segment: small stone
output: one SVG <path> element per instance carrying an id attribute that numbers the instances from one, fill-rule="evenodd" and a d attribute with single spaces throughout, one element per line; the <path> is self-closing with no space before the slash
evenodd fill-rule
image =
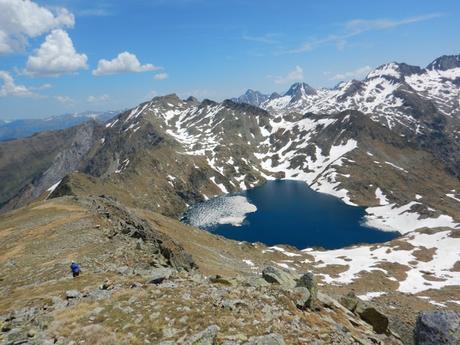
<path id="1" fill-rule="evenodd" d="M 133 269 L 127 266 L 122 266 L 117 268 L 117 273 L 124 276 L 133 274 Z"/>
<path id="2" fill-rule="evenodd" d="M 103 290 L 109 290 L 113 289 L 113 282 L 110 280 L 108 279 L 107 278 L 101 286 L 100 289 Z"/>
<path id="3" fill-rule="evenodd" d="M 190 345 L 213 345 L 217 344 L 216 339 L 217 339 L 217 335 L 220 329 L 217 325 L 211 325 L 201 332 L 194 335 L 190 337 L 190 339 L 185 342 L 185 344 Z"/>
<path id="4" fill-rule="evenodd" d="M 81 293 L 77 290 L 70 290 L 66 291 L 66 298 L 69 299 L 77 299 L 81 297 Z"/>
<path id="5" fill-rule="evenodd" d="M 247 342 L 242 345 L 285 345 L 284 339 L 281 335 L 274 333 L 266 335 L 255 337 L 251 337 L 248 342 Z"/>
<path id="6" fill-rule="evenodd" d="M 1 329 L 2 332 L 9 332 L 12 328 L 12 324 L 10 322 L 6 322 L 2 324 Z"/>
<path id="7" fill-rule="evenodd" d="M 31 329 L 27 332 L 27 336 L 31 338 L 36 336 L 37 334 L 37 330 L 35 329 Z"/>

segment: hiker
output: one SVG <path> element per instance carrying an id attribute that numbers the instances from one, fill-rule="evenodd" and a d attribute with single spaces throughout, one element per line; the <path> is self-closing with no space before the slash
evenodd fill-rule
<path id="1" fill-rule="evenodd" d="M 78 277 L 81 272 L 80 266 L 75 262 L 73 260 L 70 266 L 72 272 L 73 278 Z"/>

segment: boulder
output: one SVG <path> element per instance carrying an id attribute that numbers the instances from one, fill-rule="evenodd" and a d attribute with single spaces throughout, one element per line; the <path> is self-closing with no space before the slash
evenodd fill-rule
<path id="1" fill-rule="evenodd" d="M 355 313 L 360 316 L 361 319 L 366 322 L 372 326 L 374 331 L 379 334 L 388 333 L 388 326 L 389 322 L 388 317 L 379 311 L 372 305 L 368 303 L 359 300 L 355 308 Z"/>
<path id="2" fill-rule="evenodd" d="M 359 301 L 360 301 L 358 297 L 353 293 L 355 292 L 350 292 L 346 295 L 341 297 L 340 300 L 340 304 L 341 304 L 347 309 L 353 312 L 356 308 Z"/>
<path id="3" fill-rule="evenodd" d="M 422 312 L 418 315 L 414 335 L 415 345 L 449 345 L 460 344 L 460 314 L 453 311 L 444 310 L 442 311 L 428 311 Z"/>
<path id="4" fill-rule="evenodd" d="M 244 345 L 285 345 L 284 339 L 281 335 L 274 333 L 262 336 L 258 336 L 249 338 L 249 341 L 243 344 Z"/>
<path id="5" fill-rule="evenodd" d="M 292 293 L 292 298 L 294 302 L 299 309 L 303 310 L 309 307 L 309 303 L 311 295 L 309 291 L 306 287 L 295 287 Z"/>
<path id="6" fill-rule="evenodd" d="M 298 279 L 297 282 L 296 286 L 298 287 L 302 287 L 307 288 L 310 294 L 310 298 L 307 305 L 309 308 L 313 308 L 315 305 L 317 298 L 318 291 L 318 287 L 316 278 L 313 273 L 309 272 L 307 272 Z"/>
<path id="7" fill-rule="evenodd" d="M 217 325 L 211 325 L 201 332 L 191 336 L 189 340 L 185 341 L 185 344 L 190 345 L 213 345 L 217 344 L 217 335 L 220 329 Z"/>
<path id="8" fill-rule="evenodd" d="M 209 281 L 214 284 L 218 284 L 227 285 L 229 286 L 232 285 L 231 281 L 219 275 L 214 275 L 209 277 Z"/>
<path id="9" fill-rule="evenodd" d="M 282 287 L 290 289 L 295 287 L 295 280 L 290 272 L 273 266 L 269 266 L 264 268 L 262 272 L 262 276 L 268 283 L 281 285 Z"/>
<path id="10" fill-rule="evenodd" d="M 172 273 L 172 270 L 168 268 L 158 268 L 156 269 L 150 270 L 148 276 L 147 280 L 149 284 L 155 284 L 157 285 L 162 283 L 162 282 L 170 277 Z"/>

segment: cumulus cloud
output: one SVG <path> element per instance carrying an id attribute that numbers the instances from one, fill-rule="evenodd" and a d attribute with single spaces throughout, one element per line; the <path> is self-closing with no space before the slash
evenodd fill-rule
<path id="1" fill-rule="evenodd" d="M 118 56 L 111 60 L 107 60 L 103 59 L 99 60 L 98 64 L 96 69 L 92 71 L 92 74 L 96 76 L 115 74 L 121 73 L 132 72 L 144 72 L 157 70 L 162 68 L 156 66 L 152 64 L 141 64 L 136 56 L 136 55 L 125 51 L 117 55 Z"/>
<path id="2" fill-rule="evenodd" d="M 102 95 L 96 96 L 94 96 L 92 95 L 87 98 L 87 101 L 91 103 L 100 103 L 108 101 L 110 99 L 109 95 L 105 94 Z"/>
<path id="3" fill-rule="evenodd" d="M 0 97 L 10 96 L 23 97 L 32 97 L 39 96 L 23 85 L 16 85 L 14 79 L 8 72 L 4 71 L 0 71 L 0 79 L 3 83 L 0 89 Z"/>
<path id="4" fill-rule="evenodd" d="M 154 79 L 157 80 L 165 80 L 169 77 L 167 73 L 158 73 L 154 75 Z"/>
<path id="5" fill-rule="evenodd" d="M 269 78 L 272 78 L 276 84 L 285 84 L 290 83 L 296 81 L 302 80 L 304 79 L 304 75 L 303 70 L 300 66 L 296 66 L 295 69 L 283 76 L 269 76 Z"/>
<path id="6" fill-rule="evenodd" d="M 30 75 L 49 76 L 56 76 L 62 74 L 71 73 L 87 68 L 87 56 L 76 52 L 72 41 L 67 33 L 60 29 L 55 29 L 48 35 L 45 40 L 32 56 L 29 56 L 26 67 L 26 73 Z"/>
<path id="7" fill-rule="evenodd" d="M 331 77 L 330 80 L 340 80 L 340 81 L 352 79 L 356 79 L 361 78 L 367 75 L 372 69 L 370 66 L 367 65 L 351 71 L 337 74 Z"/>
<path id="8" fill-rule="evenodd" d="M 53 10 L 48 9 L 37 4 L 29 0 L 0 0 L 0 54 L 6 54 L 22 50 L 26 45 L 29 38 L 37 37 L 55 28 L 73 27 L 75 20 L 73 14 L 64 8 L 60 8 Z"/>

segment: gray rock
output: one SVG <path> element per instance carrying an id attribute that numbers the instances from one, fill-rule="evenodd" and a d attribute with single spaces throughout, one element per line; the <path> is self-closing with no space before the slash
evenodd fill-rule
<path id="1" fill-rule="evenodd" d="M 77 290 L 70 290 L 66 291 L 66 298 L 69 299 L 77 299 L 81 297 L 81 293 Z"/>
<path id="2" fill-rule="evenodd" d="M 162 282 L 170 277 L 172 273 L 172 270 L 168 268 L 159 268 L 151 270 L 150 269 L 148 276 L 147 275 L 147 280 L 149 284 L 161 284 Z"/>
<path id="3" fill-rule="evenodd" d="M 281 335 L 274 333 L 268 335 L 253 337 L 249 338 L 249 341 L 243 344 L 244 345 L 285 345 L 284 339 Z"/>
<path id="4" fill-rule="evenodd" d="M 460 344 L 460 314 L 453 311 L 430 311 L 422 312 L 418 315 L 414 335 L 415 345 L 455 345 Z"/>
<path id="5" fill-rule="evenodd" d="M 360 316 L 362 320 L 363 320 L 372 326 L 375 332 L 379 334 L 386 333 L 388 332 L 388 327 L 389 321 L 387 316 L 382 313 L 369 303 L 364 302 L 359 300 L 355 309 L 355 313 Z"/>
<path id="6" fill-rule="evenodd" d="M 340 303 L 347 309 L 353 312 L 356 308 L 357 305 L 359 301 L 358 297 L 353 293 L 355 292 L 350 292 L 346 295 L 341 297 L 340 299 Z"/>
<path id="7" fill-rule="evenodd" d="M 221 303 L 222 308 L 229 310 L 235 310 L 241 307 L 247 307 L 247 303 L 245 301 L 238 299 L 234 299 L 236 300 L 223 300 Z"/>
<path id="8" fill-rule="evenodd" d="M 220 284 L 230 286 L 232 285 L 231 281 L 219 275 L 213 275 L 215 276 L 210 276 L 209 279 L 210 282 L 216 284 Z"/>
<path id="9" fill-rule="evenodd" d="M 310 298 L 307 305 L 309 308 L 313 308 L 315 306 L 317 298 L 318 291 L 318 287 L 316 278 L 313 273 L 309 272 L 308 272 L 303 275 L 297 280 L 297 287 L 303 287 L 307 288 L 310 293 Z"/>
<path id="10" fill-rule="evenodd" d="M 185 341 L 185 344 L 190 345 L 213 345 L 217 344 L 216 340 L 218 332 L 219 332 L 220 328 L 216 325 L 211 325 L 201 332 L 191 336 L 189 340 Z"/>
<path id="11" fill-rule="evenodd" d="M 269 266 L 264 268 L 262 272 L 262 276 L 268 283 L 281 285 L 283 287 L 287 288 L 291 288 L 295 287 L 295 282 L 294 278 L 290 272 L 273 266 Z"/>
<path id="12" fill-rule="evenodd" d="M 309 306 L 310 297 L 311 297 L 309 290 L 305 287 L 295 287 L 292 293 L 292 298 L 297 307 L 298 308 L 303 310 Z"/>
<path id="13" fill-rule="evenodd" d="M 130 275 L 134 273 L 134 270 L 131 268 L 127 266 L 122 266 L 118 268 L 117 269 L 117 273 L 121 275 Z"/>

